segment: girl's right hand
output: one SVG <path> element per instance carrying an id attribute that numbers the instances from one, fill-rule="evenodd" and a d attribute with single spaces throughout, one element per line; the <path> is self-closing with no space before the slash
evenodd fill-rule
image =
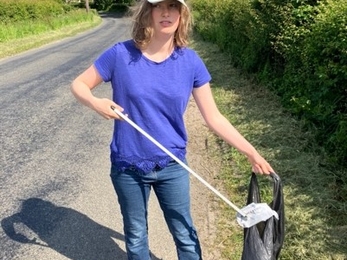
<path id="1" fill-rule="evenodd" d="M 92 107 L 95 111 L 106 119 L 110 120 L 111 119 L 122 120 L 115 112 L 113 109 L 117 109 L 121 112 L 125 111 L 124 110 L 124 109 L 111 100 L 106 98 L 97 98 L 95 97 L 92 103 L 93 105 L 93 107 Z"/>

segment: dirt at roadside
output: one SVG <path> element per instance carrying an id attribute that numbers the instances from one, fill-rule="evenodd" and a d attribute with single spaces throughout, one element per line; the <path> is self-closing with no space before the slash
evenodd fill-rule
<path id="1" fill-rule="evenodd" d="M 191 99 L 188 106 L 187 112 L 185 116 L 185 120 L 188 133 L 188 150 L 187 158 L 190 168 L 217 189 L 214 179 L 221 167 L 220 162 L 213 158 L 212 153 L 216 145 L 213 141 L 213 135 L 206 125 L 193 99 Z M 195 225 L 198 231 L 199 236 L 203 252 L 203 259 L 208 260 L 222 260 L 220 250 L 216 244 L 217 228 L 219 198 L 192 175 L 191 180 L 191 190 L 192 212 Z"/>

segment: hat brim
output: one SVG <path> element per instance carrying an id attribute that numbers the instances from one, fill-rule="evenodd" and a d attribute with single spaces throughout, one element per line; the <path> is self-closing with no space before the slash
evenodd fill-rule
<path id="1" fill-rule="evenodd" d="M 147 0 L 148 2 L 153 4 L 165 1 L 166 0 Z M 184 0 L 177 0 L 177 1 L 186 6 L 187 6 Z"/>

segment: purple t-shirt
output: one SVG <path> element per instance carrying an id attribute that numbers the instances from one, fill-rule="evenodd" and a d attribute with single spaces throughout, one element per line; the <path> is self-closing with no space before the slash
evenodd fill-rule
<path id="1" fill-rule="evenodd" d="M 183 116 L 194 87 L 199 87 L 209 82 L 211 77 L 204 64 L 195 51 L 188 48 L 176 48 L 172 55 L 162 62 L 157 63 L 147 59 L 135 45 L 133 41 L 129 40 L 115 45 L 107 50 L 95 61 L 94 65 L 105 82 L 111 82 L 113 91 L 113 100 L 122 107 L 130 119 L 181 160 L 185 158 L 186 153 L 187 135 L 185 128 Z M 111 162 L 118 170 L 123 171 L 128 168 L 132 168 L 144 173 L 148 173 L 156 167 L 164 168 L 172 159 L 128 123 L 124 121 L 115 120 L 113 138 L 110 146 L 111 150 Z"/>

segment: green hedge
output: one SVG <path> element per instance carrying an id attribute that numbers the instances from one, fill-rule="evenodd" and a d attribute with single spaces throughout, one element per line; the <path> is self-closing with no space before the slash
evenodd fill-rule
<path id="1" fill-rule="evenodd" d="M 5 24 L 20 21 L 30 20 L 37 19 L 42 19 L 46 17 L 52 17 L 60 15 L 65 13 L 71 10 L 73 6 L 63 4 L 61 0 L 8 0 L 0 0 L 0 21 Z"/>
<path id="2" fill-rule="evenodd" d="M 111 12 L 116 11 L 120 11 L 120 12 L 128 10 L 128 7 L 134 4 L 137 0 L 94 0 L 92 6 L 96 9 L 100 11 L 109 11 Z"/>
<path id="3" fill-rule="evenodd" d="M 283 81 L 276 84 L 277 91 L 282 94 L 284 102 L 294 112 L 306 120 L 310 124 L 318 129 L 317 138 L 332 156 L 329 157 L 337 163 L 347 164 L 347 42 L 347 2 L 343 0 L 330 0 L 315 7 L 307 6 L 302 6 L 293 12 L 293 23 L 280 33 L 276 40 L 275 46 L 284 59 L 286 65 L 283 72 Z M 304 18 L 308 16 L 308 23 Z"/>
<path id="4" fill-rule="evenodd" d="M 222 50 L 229 53 L 233 63 L 248 72 L 255 74 L 261 82 L 270 86 L 281 98 L 284 106 L 295 115 L 302 119 L 310 130 L 316 132 L 317 140 L 327 153 L 329 162 L 347 167 L 347 36 L 347 0 L 328 0 L 322 1 L 306 0 L 193 0 L 193 6 L 196 30 L 206 39 L 216 42 Z"/>

